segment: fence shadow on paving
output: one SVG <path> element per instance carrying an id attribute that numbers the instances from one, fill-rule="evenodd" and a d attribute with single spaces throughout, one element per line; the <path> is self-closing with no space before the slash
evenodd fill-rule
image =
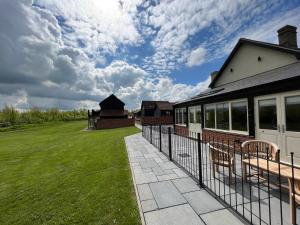
<path id="1" fill-rule="evenodd" d="M 297 204 L 299 192 L 300 169 L 293 164 L 293 153 L 291 153 L 291 164 L 287 164 L 280 161 L 280 150 L 275 158 L 272 158 L 272 149 L 265 148 L 266 152 L 259 152 L 259 146 L 243 145 L 238 139 L 231 143 L 227 140 L 217 140 L 213 137 L 204 135 L 199 133 L 187 132 L 176 133 L 173 127 L 169 126 L 143 126 L 142 131 L 143 137 L 155 146 L 171 160 L 190 174 L 194 179 L 198 181 L 200 186 L 207 189 L 209 192 L 243 217 L 251 224 L 276 224 L 280 225 L 287 224 L 300 224 L 299 214 L 300 210 L 292 206 Z"/>

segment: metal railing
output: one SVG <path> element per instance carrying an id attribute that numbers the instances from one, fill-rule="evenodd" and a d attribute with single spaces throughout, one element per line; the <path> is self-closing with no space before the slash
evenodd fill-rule
<path id="1" fill-rule="evenodd" d="M 198 181 L 199 185 L 206 189 L 218 199 L 224 203 L 251 224 L 278 224 L 282 225 L 289 224 L 298 224 L 300 221 L 297 216 L 300 212 L 295 205 L 300 204 L 300 169 L 294 165 L 294 154 L 290 153 L 291 164 L 284 163 L 280 159 L 280 151 L 259 143 L 254 145 L 250 143 L 242 144 L 239 139 L 233 142 L 223 139 L 216 139 L 214 136 L 191 132 L 186 132 L 176 133 L 172 126 L 143 126 L 142 132 L 144 137 L 155 146 L 172 161 L 189 173 L 191 177 Z"/>

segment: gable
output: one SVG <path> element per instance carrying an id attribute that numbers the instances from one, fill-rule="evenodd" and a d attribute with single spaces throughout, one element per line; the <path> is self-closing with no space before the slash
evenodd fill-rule
<path id="1" fill-rule="evenodd" d="M 242 79 L 270 70 L 290 64 L 298 61 L 296 55 L 270 48 L 266 48 L 261 46 L 254 45 L 250 43 L 242 43 L 238 48 L 230 60 L 222 71 L 214 82 L 213 84 L 213 88 L 236 81 Z M 259 62 L 258 57 L 262 58 Z"/>
<path id="2" fill-rule="evenodd" d="M 124 109 L 124 105 L 125 105 L 122 101 L 115 96 L 113 95 L 110 96 L 102 101 L 99 105 L 100 105 L 101 109 L 116 109 L 120 110 Z"/>

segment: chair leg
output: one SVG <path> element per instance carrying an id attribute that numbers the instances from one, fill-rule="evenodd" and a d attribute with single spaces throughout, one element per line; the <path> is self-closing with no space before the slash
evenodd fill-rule
<path id="1" fill-rule="evenodd" d="M 263 178 L 264 174 L 264 171 L 261 169 L 259 169 L 259 176 Z"/>
<path id="2" fill-rule="evenodd" d="M 244 162 L 243 164 L 243 177 L 246 184 L 247 182 L 247 166 Z"/>
<path id="3" fill-rule="evenodd" d="M 212 163 L 213 177 L 214 179 L 215 177 L 215 165 L 216 164 Z"/>
<path id="4" fill-rule="evenodd" d="M 229 184 L 233 184 L 232 174 L 232 170 L 231 165 L 228 167 L 229 171 Z"/>
<path id="5" fill-rule="evenodd" d="M 291 179 L 288 179 L 289 187 L 289 198 L 290 208 L 291 224 L 296 224 L 296 217 L 295 212 L 296 204 L 293 198 L 292 187 L 293 189 Z"/>
<path id="6" fill-rule="evenodd" d="M 291 193 L 289 196 L 290 204 L 290 208 L 291 222 L 292 224 L 296 224 L 296 219 L 295 210 L 294 210 L 296 206 L 294 203 L 293 198 Z"/>

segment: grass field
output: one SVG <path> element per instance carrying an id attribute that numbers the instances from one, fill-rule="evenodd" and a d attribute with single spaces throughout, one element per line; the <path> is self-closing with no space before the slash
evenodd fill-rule
<path id="1" fill-rule="evenodd" d="M 86 126 L 87 121 L 79 121 L 75 122 L 63 122 L 44 124 L 12 131 L 0 132 L 0 225 L 11 225 L 26 224 L 30 225 L 39 224 L 125 224 L 131 225 L 140 224 L 139 214 L 135 197 L 124 141 L 124 137 L 138 132 L 135 127 L 98 131 L 82 131 Z"/>

